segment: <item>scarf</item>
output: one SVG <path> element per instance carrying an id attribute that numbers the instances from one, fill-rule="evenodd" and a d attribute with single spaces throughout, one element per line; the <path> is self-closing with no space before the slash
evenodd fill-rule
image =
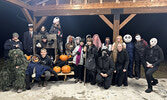
<path id="1" fill-rule="evenodd" d="M 80 62 L 81 54 L 82 46 L 80 46 L 78 50 L 79 53 L 80 51 L 80 55 L 77 55 L 76 58 L 76 66 L 77 64 L 77 67 Z"/>

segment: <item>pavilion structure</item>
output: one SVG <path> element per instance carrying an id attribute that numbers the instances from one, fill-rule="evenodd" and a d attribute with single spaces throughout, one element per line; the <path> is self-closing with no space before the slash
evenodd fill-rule
<path id="1" fill-rule="evenodd" d="M 47 17 L 52 16 L 66 16 L 85 15 L 98 15 L 113 31 L 113 42 L 115 39 L 117 35 L 118 37 L 119 33 L 120 29 L 121 29 L 132 19 L 136 16 L 136 14 L 158 13 L 167 13 L 167 0 L 3 0 L 6 2 L 17 5 L 19 7 L 20 7 L 24 15 L 28 22 L 34 24 L 34 30 L 38 29 L 47 18 Z M 129 14 L 129 15 L 124 21 L 120 22 L 120 15 L 122 14 Z M 113 23 L 104 15 L 112 15 L 114 16 L 113 21 Z"/>

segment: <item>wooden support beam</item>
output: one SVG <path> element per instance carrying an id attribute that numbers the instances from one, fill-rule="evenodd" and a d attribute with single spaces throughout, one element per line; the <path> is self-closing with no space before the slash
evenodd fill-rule
<path id="1" fill-rule="evenodd" d="M 35 32 L 36 30 L 36 26 L 37 20 L 35 16 L 33 18 L 33 28 Z"/>
<path id="2" fill-rule="evenodd" d="M 43 16 L 36 25 L 35 30 L 37 30 L 47 18 L 47 16 Z"/>
<path id="3" fill-rule="evenodd" d="M 4 0 L 6 1 L 21 7 L 24 8 L 34 11 L 34 7 L 31 6 L 20 0 Z"/>
<path id="4" fill-rule="evenodd" d="M 111 22 L 103 15 L 99 15 L 100 18 L 112 29 L 113 29 L 113 25 L 112 22 Z"/>
<path id="5" fill-rule="evenodd" d="M 36 6 L 41 5 L 44 3 L 45 3 L 50 0 L 44 0 L 42 1 L 41 1 L 37 3 L 36 2 Z"/>
<path id="6" fill-rule="evenodd" d="M 32 18 L 27 9 L 26 8 L 22 8 L 22 11 L 24 15 L 28 22 L 29 23 L 31 23 L 32 25 L 33 21 Z"/>
<path id="7" fill-rule="evenodd" d="M 84 0 L 84 3 L 87 4 L 88 2 L 88 0 Z"/>
<path id="8" fill-rule="evenodd" d="M 132 19 L 136 16 L 136 14 L 132 14 L 128 16 L 120 25 L 120 29 L 121 29 Z"/>
<path id="9" fill-rule="evenodd" d="M 120 28 L 119 30 L 120 24 L 120 14 L 114 14 L 114 25 L 113 29 L 114 27 L 113 32 L 113 42 L 114 42 L 116 38 L 119 34 L 119 32 Z"/>

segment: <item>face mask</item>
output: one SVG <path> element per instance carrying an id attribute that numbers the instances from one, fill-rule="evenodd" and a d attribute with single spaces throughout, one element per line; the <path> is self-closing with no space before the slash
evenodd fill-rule
<path id="1" fill-rule="evenodd" d="M 130 43 L 132 40 L 132 36 L 128 34 L 126 34 L 123 38 L 126 43 Z"/>
<path id="2" fill-rule="evenodd" d="M 158 42 L 156 38 L 152 38 L 150 41 L 150 44 L 152 47 L 157 45 L 157 41 Z"/>
<path id="3" fill-rule="evenodd" d="M 141 39 L 141 36 L 138 35 L 134 38 L 138 41 L 142 40 Z"/>

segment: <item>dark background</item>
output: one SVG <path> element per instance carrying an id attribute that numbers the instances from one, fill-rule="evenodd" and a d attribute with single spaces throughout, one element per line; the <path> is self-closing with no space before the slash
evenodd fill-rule
<path id="1" fill-rule="evenodd" d="M 138 14 L 126 25 L 120 31 L 120 35 L 124 36 L 127 32 L 133 36 L 138 33 L 141 34 L 144 39 L 149 43 L 150 38 L 155 37 L 158 39 L 158 45 L 163 49 L 166 60 L 167 58 L 167 43 L 166 45 L 167 37 L 167 14 Z M 102 21 L 99 16 L 60 16 L 60 21 L 61 25 L 64 35 L 64 44 L 66 41 L 66 37 L 70 34 L 75 36 L 79 36 L 84 37 L 88 34 L 94 35 L 92 34 L 98 33 L 103 43 L 105 38 L 105 37 L 109 36 L 112 40 L 112 35 L 113 31 L 109 27 L 109 26 Z M 4 42 L 8 39 L 12 38 L 12 33 L 14 32 L 18 32 L 20 36 L 20 40 L 22 41 L 23 33 L 28 30 L 27 24 L 28 26 L 28 24 L 20 8 L 15 5 L 8 3 L 4 2 L 0 0 L 0 57 L 4 56 L 3 55 L 3 48 Z M 43 25 L 45 25 L 47 30 L 49 31 L 52 24 L 53 17 L 48 17 L 48 18 Z M 121 23 L 125 18 L 129 15 L 121 15 Z M 112 15 L 106 15 L 106 17 L 112 21 L 113 17 Z"/>

